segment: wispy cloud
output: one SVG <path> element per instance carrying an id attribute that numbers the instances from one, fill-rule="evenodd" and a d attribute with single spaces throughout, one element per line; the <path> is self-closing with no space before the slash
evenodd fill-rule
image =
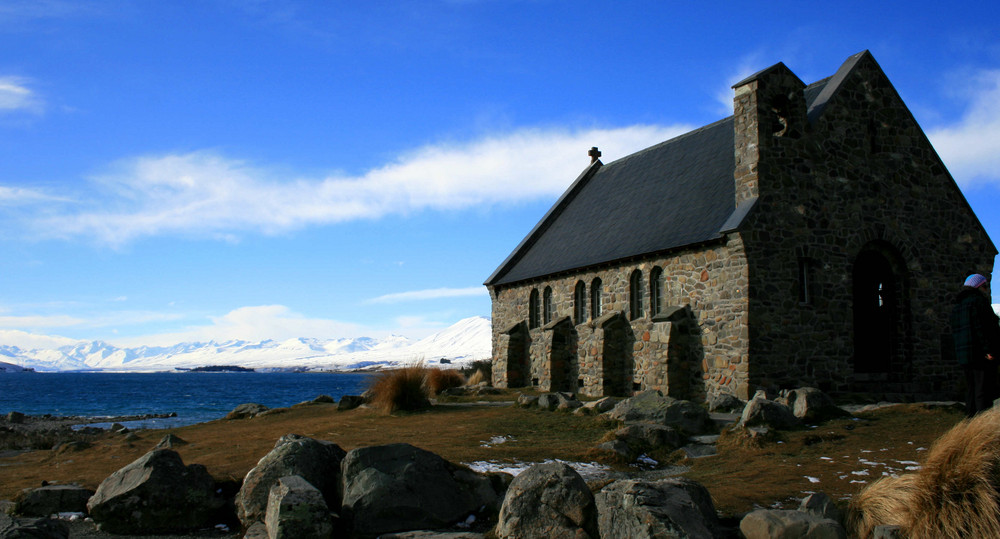
<path id="1" fill-rule="evenodd" d="M 768 66 L 762 65 L 765 62 L 763 53 L 759 52 L 743 55 L 731 70 L 726 79 L 726 84 L 715 93 L 715 100 L 718 105 L 718 113 L 724 116 L 728 116 L 733 114 L 734 91 L 731 86 L 762 69 Z"/>
<path id="2" fill-rule="evenodd" d="M 255 342 L 268 339 L 281 340 L 304 337 L 309 338 L 331 338 L 365 336 L 369 331 L 361 325 L 320 318 L 311 318 L 295 312 L 283 305 L 242 306 L 218 317 L 210 317 L 205 324 L 190 327 L 181 331 L 121 339 L 116 339 L 116 344 L 129 346 L 140 345 L 167 346 L 184 342 L 198 342 L 240 340 Z"/>
<path id="3" fill-rule="evenodd" d="M 40 191 L 26 188 L 0 186 L 0 205 L 19 205 L 59 201 L 66 202 L 68 199 L 59 199 L 48 195 Z"/>
<path id="4" fill-rule="evenodd" d="M 685 132 L 690 126 L 642 126 L 572 131 L 557 129 L 527 129 L 464 143 L 425 146 L 356 177 L 339 175 L 320 178 L 291 178 L 272 169 L 210 151 L 138 157 L 122 160 L 93 179 L 93 199 L 78 205 L 62 205 L 32 223 L 37 234 L 69 238 L 88 237 L 117 246 L 141 237 L 174 234 L 228 238 L 247 232 L 275 234 L 304 227 L 424 211 L 447 211 L 536 200 L 559 195 L 589 162 L 586 152 L 592 146 L 600 146 L 606 162 Z"/>
<path id="5" fill-rule="evenodd" d="M 27 78 L 14 76 L 0 76 L 0 114 L 18 111 L 37 113 L 41 113 L 44 109 L 44 105 L 41 99 L 29 86 L 30 82 Z"/>
<path id="6" fill-rule="evenodd" d="M 54 349 L 63 346 L 78 344 L 80 341 L 73 339 L 58 336 L 44 335 L 37 334 L 19 330 L 10 330 L 0 329 L 0 344 L 10 346 L 15 346 L 25 350 L 46 349 Z"/>
<path id="7" fill-rule="evenodd" d="M 484 296 L 488 294 L 487 289 L 483 286 L 460 288 L 442 288 L 412 291 L 388 294 L 367 300 L 365 303 L 374 304 L 386 304 L 413 301 L 421 301 L 448 298 L 478 296 Z"/>
<path id="8" fill-rule="evenodd" d="M 1000 70 L 985 70 L 967 79 L 972 83 L 966 88 L 964 97 L 969 100 L 969 105 L 962 117 L 957 123 L 927 130 L 928 137 L 958 183 L 963 186 L 972 186 L 990 183 L 1000 185 L 1000 119 Z"/>
<path id="9" fill-rule="evenodd" d="M 40 328 L 50 328 L 79 326 L 87 323 L 86 319 L 67 315 L 25 315 L 21 316 L 0 316 L 0 327 L 25 329 Z"/>

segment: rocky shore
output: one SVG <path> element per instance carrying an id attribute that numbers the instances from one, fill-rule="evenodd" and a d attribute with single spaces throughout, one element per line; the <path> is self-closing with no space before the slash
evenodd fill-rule
<path id="1" fill-rule="evenodd" d="M 111 432 L 120 432 L 128 429 L 122 424 L 129 422 L 176 417 L 176 413 L 97 417 L 73 416 L 56 416 L 48 414 L 38 416 L 26 415 L 14 410 L 0 417 L 0 456 L 6 456 L 18 452 L 39 449 L 56 449 L 62 445 L 73 443 L 88 443 Z M 111 423 L 111 428 L 106 430 L 87 426 L 87 425 Z"/>

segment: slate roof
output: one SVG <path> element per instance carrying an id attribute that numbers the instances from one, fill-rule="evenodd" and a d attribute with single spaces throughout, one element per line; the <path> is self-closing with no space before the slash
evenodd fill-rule
<path id="1" fill-rule="evenodd" d="M 598 160 L 584 171 L 521 243 L 486 281 L 487 286 L 507 284 L 587 267 L 665 251 L 721 238 L 723 232 L 733 229 L 747 213 L 752 203 L 735 207 L 734 118 L 729 117 L 604 165 Z M 810 120 L 814 120 L 859 58 L 868 52 L 864 51 L 849 58 L 834 75 L 806 87 L 804 93 Z"/>

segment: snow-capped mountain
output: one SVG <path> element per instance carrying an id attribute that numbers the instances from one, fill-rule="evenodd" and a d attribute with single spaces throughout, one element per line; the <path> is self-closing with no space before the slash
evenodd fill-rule
<path id="1" fill-rule="evenodd" d="M 102 341 L 80 342 L 51 349 L 26 350 L 0 343 L 0 361 L 13 367 L 28 367 L 40 371 L 96 370 L 121 371 L 157 371 L 223 365 L 262 369 L 340 370 L 402 366 L 421 361 L 430 366 L 446 363 L 458 365 L 489 358 L 491 354 L 491 321 L 485 317 L 474 317 L 463 320 L 440 332 L 415 342 L 399 336 L 378 339 L 368 338 L 327 340 L 303 338 L 295 338 L 279 342 L 272 340 L 253 342 L 238 340 L 223 342 L 183 343 L 167 347 L 150 347 L 120 348 Z"/>

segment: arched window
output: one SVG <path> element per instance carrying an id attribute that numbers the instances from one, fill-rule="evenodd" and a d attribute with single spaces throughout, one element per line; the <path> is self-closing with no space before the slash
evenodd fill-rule
<path id="1" fill-rule="evenodd" d="M 543 294 L 543 323 L 547 324 L 553 321 L 554 315 L 554 308 L 551 287 L 546 287 Z"/>
<path id="2" fill-rule="evenodd" d="M 602 312 L 602 283 L 600 278 L 595 278 L 591 284 L 591 318 L 595 320 L 601 316 Z"/>
<path id="3" fill-rule="evenodd" d="M 650 307 L 651 311 L 654 315 L 662 312 L 664 305 L 664 291 L 665 291 L 663 270 L 659 267 L 654 267 L 651 272 L 650 277 Z"/>
<path id="4" fill-rule="evenodd" d="M 537 289 L 532 289 L 529 299 L 529 328 L 532 329 L 539 327 L 539 295 Z"/>
<path id="5" fill-rule="evenodd" d="M 581 324 L 587 321 L 586 291 L 586 286 L 583 281 L 578 281 L 575 288 L 574 295 L 574 312 L 575 324 Z"/>
<path id="6" fill-rule="evenodd" d="M 643 297 L 642 274 L 641 270 L 637 269 L 632 272 L 630 277 L 629 286 L 630 316 L 631 321 L 644 317 L 643 302 Z"/>

